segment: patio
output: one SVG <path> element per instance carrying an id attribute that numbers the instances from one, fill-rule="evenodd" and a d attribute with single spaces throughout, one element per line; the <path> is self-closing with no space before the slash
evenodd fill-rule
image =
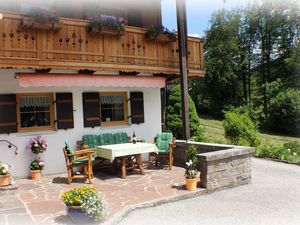
<path id="1" fill-rule="evenodd" d="M 94 181 L 93 185 L 100 191 L 108 203 L 109 209 L 109 213 L 106 218 L 105 223 L 110 224 L 115 224 L 128 213 L 135 208 L 140 207 L 147 207 L 158 204 L 171 201 L 187 198 L 201 194 L 207 191 L 198 187 L 197 191 L 190 192 L 185 190 L 184 172 L 184 168 L 174 166 L 172 170 L 168 170 L 167 167 L 149 168 L 145 167 L 145 175 L 140 175 L 138 170 L 134 170 L 128 173 L 127 179 L 122 179 L 109 171 L 94 171 Z M 0 191 L 0 225 L 37 224 L 72 224 L 66 214 L 65 206 L 59 199 L 60 194 L 70 188 L 82 185 L 84 181 L 76 181 L 69 185 L 66 184 L 66 174 L 56 174 L 58 175 L 45 176 L 39 180 L 21 179 L 15 181 L 18 190 L 4 191 Z"/>

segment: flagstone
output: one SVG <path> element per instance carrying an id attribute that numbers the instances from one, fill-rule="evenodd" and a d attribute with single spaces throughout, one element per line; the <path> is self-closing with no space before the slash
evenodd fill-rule
<path id="1" fill-rule="evenodd" d="M 98 171 L 94 178 L 93 184 L 85 184 L 89 186 L 95 186 L 101 193 L 108 204 L 109 210 L 106 220 L 113 219 L 113 217 L 135 206 L 155 201 L 159 201 L 184 195 L 189 192 L 185 190 L 184 183 L 184 168 L 174 166 L 171 171 L 164 167 L 158 168 L 153 167 L 149 169 L 145 167 L 146 175 L 141 175 L 136 171 L 132 171 L 128 173 L 126 179 L 122 179 L 109 171 L 109 174 L 102 171 Z M 0 219 L 5 218 L 4 215 L 9 215 L 30 216 L 27 218 L 32 218 L 37 225 L 71 224 L 66 214 L 66 210 L 65 206 L 60 199 L 61 194 L 71 188 L 80 186 L 86 183 L 85 180 L 78 180 L 70 184 L 66 184 L 66 174 L 45 176 L 38 180 L 21 179 L 15 181 L 19 188 L 13 197 L 5 196 L 0 197 L 0 203 L 4 202 L 5 210 L 0 208 Z M 16 225 L 10 222 L 4 225 Z"/>

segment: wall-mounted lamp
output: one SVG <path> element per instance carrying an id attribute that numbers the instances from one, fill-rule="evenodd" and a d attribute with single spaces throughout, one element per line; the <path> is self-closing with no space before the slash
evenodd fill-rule
<path id="1" fill-rule="evenodd" d="M 18 79 L 19 77 L 18 73 L 15 73 L 14 78 L 14 79 Z"/>
<path id="2" fill-rule="evenodd" d="M 4 14 L 0 13 L 0 20 L 3 19 L 3 15 Z"/>

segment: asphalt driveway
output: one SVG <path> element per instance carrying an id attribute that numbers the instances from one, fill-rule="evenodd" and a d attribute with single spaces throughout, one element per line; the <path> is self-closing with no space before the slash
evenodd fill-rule
<path id="1" fill-rule="evenodd" d="M 252 165 L 252 183 L 250 184 L 205 195 L 191 199 L 174 202 L 154 207 L 143 209 L 139 209 L 133 212 L 118 224 L 123 225 L 141 224 L 154 225 L 169 225 L 227 225 L 300 225 L 300 166 L 293 165 L 261 159 L 253 158 Z"/>

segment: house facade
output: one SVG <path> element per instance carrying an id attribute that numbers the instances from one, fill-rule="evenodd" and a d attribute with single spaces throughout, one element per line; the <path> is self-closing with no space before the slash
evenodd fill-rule
<path id="1" fill-rule="evenodd" d="M 125 132 L 130 136 L 134 133 L 150 142 L 162 128 L 162 115 L 164 88 L 167 82 L 179 78 L 178 45 L 177 41 L 163 42 L 147 38 L 147 27 L 162 25 L 160 0 L 150 1 L 75 1 L 71 5 L 54 0 L 41 5 L 40 1 L 12 0 L 6 2 L 1 0 L 0 12 L 0 140 L 6 140 L 19 147 L 17 156 L 4 142 L 0 142 L 0 161 L 13 165 L 12 174 L 16 177 L 28 177 L 30 161 L 36 156 L 24 148 L 31 137 L 41 135 L 48 143 L 48 148 L 41 156 L 46 162 L 44 174 L 54 174 L 66 171 L 62 149 L 66 140 L 76 149 L 76 140 L 81 140 L 83 135 L 90 134 Z M 195 38 L 188 38 L 189 76 L 204 76 L 203 47 L 203 40 Z M 103 14 L 111 19 L 121 19 L 125 25 L 120 33 L 112 31 L 104 32 L 103 26 L 96 31 L 90 26 L 91 19 Z M 58 17 L 54 22 L 32 20 L 32 9 L 38 6 L 44 13 L 55 9 Z"/>

